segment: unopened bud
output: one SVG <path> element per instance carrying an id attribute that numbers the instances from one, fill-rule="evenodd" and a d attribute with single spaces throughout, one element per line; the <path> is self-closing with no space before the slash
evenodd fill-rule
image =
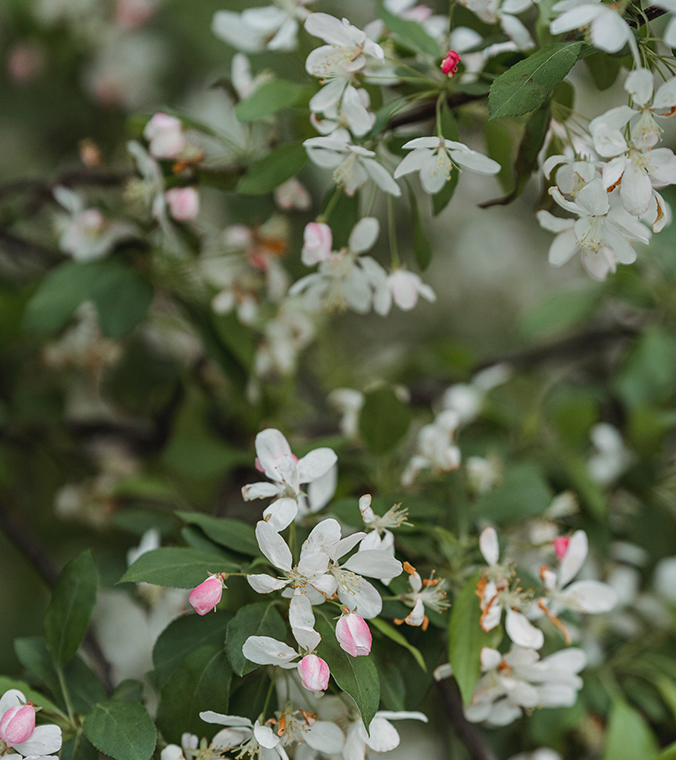
<path id="1" fill-rule="evenodd" d="M 442 73 L 450 77 L 457 75 L 457 67 L 462 57 L 455 50 L 449 50 L 442 61 Z"/>
<path id="2" fill-rule="evenodd" d="M 556 554 L 559 560 L 562 560 L 565 556 L 567 552 L 570 541 L 570 537 L 558 537 L 552 541 L 553 547 Z"/>
<path id="3" fill-rule="evenodd" d="M 330 675 L 329 667 L 325 661 L 318 656 L 310 654 L 305 656 L 298 664 L 298 670 L 302 686 L 311 691 L 325 691 L 328 687 Z"/>
<path id="4" fill-rule="evenodd" d="M 189 596 L 189 601 L 191 605 L 199 615 L 205 615 L 216 607 L 221 600 L 223 588 L 223 581 L 221 576 L 212 576 L 196 587 L 191 592 Z"/>
<path id="5" fill-rule="evenodd" d="M 11 708 L 4 713 L 0 719 L 0 739 L 11 747 L 27 741 L 31 736 L 35 728 L 35 710 L 31 703 Z"/>
<path id="6" fill-rule="evenodd" d="M 336 625 L 336 637 L 342 649 L 353 657 L 369 655 L 372 644 L 372 635 L 368 625 L 362 617 L 355 613 L 351 612 L 340 617 Z"/>

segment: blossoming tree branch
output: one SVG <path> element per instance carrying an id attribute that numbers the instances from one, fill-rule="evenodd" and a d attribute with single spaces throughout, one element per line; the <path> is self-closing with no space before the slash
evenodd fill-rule
<path id="1" fill-rule="evenodd" d="M 650 238 L 668 233 L 676 159 L 665 138 L 676 104 L 676 4 L 593 0 L 463 0 L 431 7 L 409 0 L 350 5 L 343 19 L 311 0 L 275 0 L 273 5 L 215 12 L 211 29 L 230 68 L 215 82 L 219 107 L 164 109 L 130 118 L 124 153 L 111 169 L 93 144 L 80 145 L 80 166 L 49 183 L 21 182 L 0 188 L 1 237 L 22 275 L 21 327 L 38 343 L 41 372 L 68 378 L 62 406 L 87 455 L 87 475 L 60 485 L 54 498 L 57 515 L 101 532 L 115 525 L 136 535 L 125 562 L 85 550 L 66 563 L 52 590 L 42 635 L 19 639 L 14 648 L 25 675 L 0 678 L 0 756 L 15 760 L 95 760 L 99 752 L 116 760 L 321 759 L 362 760 L 402 749 L 408 757 L 442 756 L 475 760 L 668 760 L 676 757 L 675 559 L 657 536 L 673 537 L 676 344 L 673 249 L 656 265 Z M 456 201 L 470 185 L 483 194 L 482 206 L 510 205 L 529 188 L 533 217 L 552 238 L 540 253 L 553 267 L 582 268 L 598 289 L 560 294 L 534 318 L 536 336 L 581 324 L 606 296 L 617 300 L 598 335 L 562 347 L 579 362 L 537 381 L 532 367 L 558 351 L 458 362 L 462 370 L 425 382 L 454 352 L 429 358 L 413 371 L 371 379 L 336 355 L 334 324 L 349 311 L 357 321 L 440 307 L 444 288 L 427 270 L 444 247 L 434 244 L 433 219 L 452 218 Z M 223 510 L 205 510 L 204 492 L 180 484 L 219 473 Z M 2 524 L 31 562 L 40 554 L 1 508 Z M 592 85 L 597 113 L 576 111 L 577 86 L 583 77 Z M 19 413 L 7 413 L 8 445 L 26 446 Z M 590 346 L 600 368 L 593 380 L 583 356 Z M 5 425 L 5 385 L 0 379 L 0 427 Z M 607 325 L 621 311 L 620 334 Z"/>

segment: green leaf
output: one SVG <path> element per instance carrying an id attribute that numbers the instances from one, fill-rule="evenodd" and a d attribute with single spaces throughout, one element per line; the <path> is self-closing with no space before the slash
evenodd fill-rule
<path id="1" fill-rule="evenodd" d="M 253 164 L 240 182 L 237 189 L 241 195 L 263 195 L 271 192 L 277 187 L 300 172 L 308 162 L 307 152 L 301 142 L 297 142 L 277 146 L 267 156 Z"/>
<path id="2" fill-rule="evenodd" d="M 129 582 L 144 582 L 156 585 L 178 588 L 193 588 L 205 580 L 209 574 L 237 571 L 238 567 L 232 563 L 217 556 L 208 555 L 201 551 L 192 548 L 174 547 L 163 547 L 143 554 L 129 567 L 118 583 Z"/>
<path id="3" fill-rule="evenodd" d="M 610 56 L 602 52 L 595 52 L 584 59 L 597 88 L 602 91 L 608 89 L 614 84 L 621 69 L 621 61 L 616 57 Z"/>
<path id="4" fill-rule="evenodd" d="M 111 695 L 111 699 L 134 702 L 141 702 L 143 699 L 143 693 L 144 687 L 142 682 L 136 679 L 125 679 L 119 683 Z"/>
<path id="5" fill-rule="evenodd" d="M 417 21 L 405 19 L 390 12 L 383 5 L 379 5 L 378 10 L 378 15 L 385 23 L 388 28 L 399 42 L 410 49 L 436 58 L 440 58 L 440 48 L 439 43 L 430 36 Z"/>
<path id="6" fill-rule="evenodd" d="M 370 621 L 378 630 L 394 642 L 407 649 L 413 656 L 423 671 L 427 672 L 427 668 L 421 652 L 406 639 L 400 632 L 387 622 L 379 618 L 373 618 Z"/>
<path id="7" fill-rule="evenodd" d="M 371 657 L 352 657 L 341 648 L 336 638 L 334 623 L 324 611 L 316 607 L 316 629 L 322 636 L 317 652 L 320 657 L 325 660 L 329 667 L 333 678 L 340 689 L 352 697 L 360 711 L 364 725 L 368 729 L 378 709 L 380 701 L 380 686 L 378 674 L 374 661 Z"/>
<path id="8" fill-rule="evenodd" d="M 541 106 L 556 87 L 565 77 L 576 62 L 583 43 L 579 42 L 564 42 L 546 46 L 513 66 L 496 79 L 491 86 L 489 97 L 489 113 L 491 119 L 507 116 L 518 116 L 526 114 Z"/>
<path id="9" fill-rule="evenodd" d="M 252 556 L 261 555 L 255 535 L 255 531 L 253 527 L 241 521 L 225 518 L 217 518 L 197 512 L 176 512 L 178 516 L 187 523 L 199 526 L 202 530 L 212 541 L 232 550 Z"/>
<path id="10" fill-rule="evenodd" d="M 27 329 L 42 332 L 51 332 L 61 329 L 83 302 L 91 300 L 95 303 L 102 332 L 109 337 L 119 339 L 125 336 L 143 319 L 153 297 L 153 288 L 146 278 L 137 270 L 118 261 L 109 260 L 84 263 L 68 262 L 60 265 L 48 273 L 27 305 L 23 323 Z"/>
<path id="11" fill-rule="evenodd" d="M 676 743 L 673 743 L 666 748 L 658 755 L 657 760 L 676 760 Z"/>
<path id="12" fill-rule="evenodd" d="M 676 338 L 672 332 L 661 326 L 654 326 L 647 328 L 632 351 L 616 382 L 620 394 L 626 403 L 631 407 L 646 406 L 664 401 L 676 393 Z"/>
<path id="13" fill-rule="evenodd" d="M 228 710 L 229 692 L 232 673 L 222 646 L 207 645 L 194 652 L 175 670 L 161 690 L 161 697 L 157 715 L 158 727 L 167 741 L 180 744 L 182 732 L 194 733 L 201 737 L 205 734 L 206 725 L 199 716 L 200 711 L 211 710 L 227 714 Z"/>
<path id="14" fill-rule="evenodd" d="M 284 640 L 286 635 L 286 627 L 282 618 L 273 603 L 262 602 L 247 605 L 239 609 L 234 618 L 228 623 L 225 647 L 228 658 L 235 673 L 242 677 L 260 666 L 247 660 L 242 653 L 243 644 L 249 636 L 267 636 L 280 640 Z"/>
<path id="15" fill-rule="evenodd" d="M 370 392 L 366 396 L 359 420 L 360 435 L 371 451 L 377 454 L 383 454 L 393 449 L 407 433 L 411 420 L 411 413 L 407 405 L 399 399 L 391 388 L 383 387 Z"/>
<path id="16" fill-rule="evenodd" d="M 53 592 L 44 620 L 45 641 L 56 666 L 63 667 L 75 654 L 85 636 L 96 601 L 98 586 L 98 576 L 95 564 L 90 550 L 86 550 L 69 562 L 60 574 Z"/>
<path id="17" fill-rule="evenodd" d="M 414 223 L 413 238 L 413 247 L 418 267 L 423 271 L 428 267 L 432 260 L 433 256 L 433 250 L 426 233 L 426 226 L 423 222 L 415 195 L 409 185 L 409 200 Z"/>
<path id="18" fill-rule="evenodd" d="M 601 300 L 603 294 L 601 288 L 587 287 L 581 290 L 557 292 L 547 298 L 528 311 L 521 319 L 520 328 L 522 333 L 529 338 L 537 337 L 541 338 L 550 337 L 579 324 L 592 314 Z"/>
<path id="19" fill-rule="evenodd" d="M 186 658 L 194 651 L 206 645 L 215 645 L 224 643 L 228 623 L 233 617 L 232 613 L 222 610 L 217 610 L 207 615 L 203 616 L 192 614 L 182 616 L 171 622 L 159 636 L 153 649 L 153 665 L 161 680 L 165 681 Z"/>
<path id="20" fill-rule="evenodd" d="M 501 524 L 541 514 L 550 504 L 554 494 L 544 479 L 539 468 L 531 463 L 522 463 L 508 468 L 503 482 L 491 491 L 479 497 L 475 503 L 473 509 L 475 516 L 490 520 Z"/>
<path id="21" fill-rule="evenodd" d="M 14 646 L 17 658 L 26 669 L 40 680 L 49 689 L 62 712 L 66 709 L 66 703 L 58 674 L 44 640 L 41 636 L 15 639 Z M 106 698 L 105 689 L 95 674 L 78 654 L 64 666 L 63 676 L 73 710 L 78 713 L 83 714 L 90 712 L 94 705 Z"/>
<path id="22" fill-rule="evenodd" d="M 98 750 L 86 739 L 82 730 L 80 729 L 70 738 L 64 741 L 59 756 L 60 760 L 98 760 L 99 756 Z"/>
<path id="23" fill-rule="evenodd" d="M 655 760 L 657 753 L 657 742 L 650 728 L 642 716 L 624 701 L 616 700 L 613 705 L 610 718 L 603 760 Z"/>
<path id="24" fill-rule="evenodd" d="M 271 79 L 260 85 L 251 96 L 237 104 L 235 108 L 235 115 L 240 122 L 250 122 L 275 113 L 285 108 L 292 107 L 301 99 L 307 88 L 305 85 L 283 79 Z"/>
<path id="25" fill-rule="evenodd" d="M 469 705 L 481 673 L 480 655 L 482 647 L 496 647 L 502 634 L 499 628 L 487 633 L 482 630 L 480 623 L 482 613 L 476 587 L 482 576 L 483 571 L 475 574 L 465 585 L 456 598 L 451 609 L 448 632 L 449 638 L 448 656 L 464 702 Z"/>
<path id="26" fill-rule="evenodd" d="M 387 710 L 398 711 L 404 711 L 406 708 L 405 700 L 406 694 L 405 681 L 395 662 L 389 660 L 375 655 L 375 661 L 379 677 L 381 696 L 382 703 Z"/>
<path id="27" fill-rule="evenodd" d="M 153 722 L 145 707 L 137 702 L 128 702 L 111 699 L 101 703 L 84 719 L 83 726 L 86 737 L 99 751 L 117 760 L 149 760 L 154 751 L 157 739 L 157 733 Z"/>

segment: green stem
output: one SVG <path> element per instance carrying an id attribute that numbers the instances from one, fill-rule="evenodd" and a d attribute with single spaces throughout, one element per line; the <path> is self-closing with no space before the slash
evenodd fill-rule
<path id="1" fill-rule="evenodd" d="M 75 726 L 74 714 L 67 685 L 64 676 L 62 667 L 58 666 L 56 669 L 61 690 L 63 694 L 69 721 L 74 728 Z"/>
<path id="2" fill-rule="evenodd" d="M 275 678 L 273 677 L 269 686 L 265 701 L 261 715 L 264 723 L 265 718 L 274 687 L 275 687 Z"/>
<path id="3" fill-rule="evenodd" d="M 388 231 L 390 250 L 393 269 L 400 267 L 400 261 L 396 237 L 396 222 L 394 212 L 394 201 L 392 196 L 388 194 L 387 199 L 388 223 Z"/>
<path id="4" fill-rule="evenodd" d="M 324 211 L 317 217 L 317 221 L 321 223 L 326 223 L 330 217 L 342 193 L 342 188 L 339 186 L 337 186 Z"/>

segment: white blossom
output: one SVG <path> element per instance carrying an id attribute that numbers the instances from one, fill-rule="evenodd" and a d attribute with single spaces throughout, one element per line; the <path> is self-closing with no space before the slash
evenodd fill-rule
<path id="1" fill-rule="evenodd" d="M 249 8 L 240 13 L 229 11 L 217 11 L 214 15 L 212 23 L 212 33 L 237 49 L 245 52 L 254 53 L 266 50 L 285 51 L 294 50 L 297 46 L 297 35 L 300 23 L 310 14 L 306 7 L 311 0 L 276 0 L 275 4 L 263 7 Z"/>
<path id="2" fill-rule="evenodd" d="M 499 23 L 503 31 L 516 45 L 520 50 L 527 50 L 534 47 L 534 43 L 528 31 L 522 22 L 516 16 L 533 7 L 533 2 L 529 0 L 461 0 L 462 4 L 475 14 L 482 22 L 490 24 Z"/>
<path id="3" fill-rule="evenodd" d="M 599 423 L 590 430 L 590 436 L 596 452 L 588 460 L 587 467 L 590 477 L 596 482 L 606 486 L 610 485 L 619 478 L 626 469 L 630 466 L 634 459 L 634 455 L 627 447 L 619 431 L 609 423 Z"/>
<path id="4" fill-rule="evenodd" d="M 409 461 L 401 479 L 402 485 L 409 486 L 414 482 L 419 472 L 425 469 L 430 469 L 436 474 L 452 471 L 460 467 L 461 457 L 461 451 L 454 442 L 455 435 L 460 423 L 459 417 L 454 410 L 445 410 L 438 415 L 433 422 L 423 427 L 418 433 L 417 452 Z"/>

